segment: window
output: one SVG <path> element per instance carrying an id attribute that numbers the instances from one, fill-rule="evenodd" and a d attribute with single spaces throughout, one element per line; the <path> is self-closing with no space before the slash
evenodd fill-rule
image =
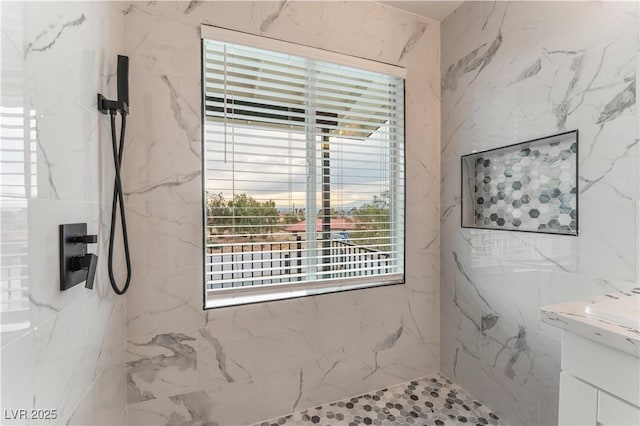
<path id="1" fill-rule="evenodd" d="M 288 43 L 211 27 L 203 26 L 203 115 L 205 307 L 227 306 L 404 282 L 404 70 L 397 67 Z"/>

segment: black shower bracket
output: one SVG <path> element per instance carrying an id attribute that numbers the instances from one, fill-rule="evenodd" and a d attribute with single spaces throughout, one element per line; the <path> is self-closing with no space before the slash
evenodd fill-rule
<path id="1" fill-rule="evenodd" d="M 129 110 L 127 104 L 123 102 L 108 100 L 103 94 L 97 94 L 97 102 L 98 110 L 102 113 L 106 115 L 111 112 L 115 112 L 120 111 L 121 113 L 128 114 Z"/>

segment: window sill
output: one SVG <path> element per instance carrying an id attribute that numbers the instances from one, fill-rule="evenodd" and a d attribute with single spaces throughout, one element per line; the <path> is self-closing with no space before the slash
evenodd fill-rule
<path id="1" fill-rule="evenodd" d="M 401 284 L 405 283 L 402 273 L 380 277 L 367 277 L 360 279 L 325 281 L 313 283 L 295 284 L 275 284 L 250 287 L 239 287 L 226 289 L 206 290 L 206 299 L 204 309 L 211 309 L 274 301 L 298 298 L 347 291 Z M 371 281 L 377 278 L 380 281 Z"/>

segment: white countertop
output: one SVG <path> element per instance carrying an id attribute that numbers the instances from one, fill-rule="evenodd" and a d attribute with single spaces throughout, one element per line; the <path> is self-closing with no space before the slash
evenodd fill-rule
<path id="1" fill-rule="evenodd" d="M 628 297 L 632 297 L 636 294 L 630 291 L 624 292 L 612 293 L 540 308 L 540 320 L 548 324 L 593 340 L 603 344 L 640 357 L 640 330 L 613 322 L 587 315 L 584 310 L 588 305 Z"/>

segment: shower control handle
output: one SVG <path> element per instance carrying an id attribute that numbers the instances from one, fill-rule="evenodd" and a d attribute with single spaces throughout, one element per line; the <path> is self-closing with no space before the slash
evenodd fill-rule
<path id="1" fill-rule="evenodd" d="M 82 236 L 75 236 L 71 238 L 71 242 L 78 243 L 88 244 L 92 244 L 97 243 L 97 235 L 84 235 Z"/>
<path id="2" fill-rule="evenodd" d="M 87 223 L 76 223 L 60 225 L 59 230 L 60 279 L 60 291 L 67 290 L 80 283 L 86 281 L 85 287 L 89 290 L 93 288 L 98 256 L 87 252 L 87 245 L 97 243 L 97 235 L 87 234 Z"/>
<path id="3" fill-rule="evenodd" d="M 72 258 L 71 263 L 71 267 L 72 271 L 76 271 L 87 270 L 86 281 L 85 288 L 89 289 L 93 289 L 93 285 L 97 266 L 98 256 L 94 254 L 87 254 L 83 256 L 76 256 Z"/>

